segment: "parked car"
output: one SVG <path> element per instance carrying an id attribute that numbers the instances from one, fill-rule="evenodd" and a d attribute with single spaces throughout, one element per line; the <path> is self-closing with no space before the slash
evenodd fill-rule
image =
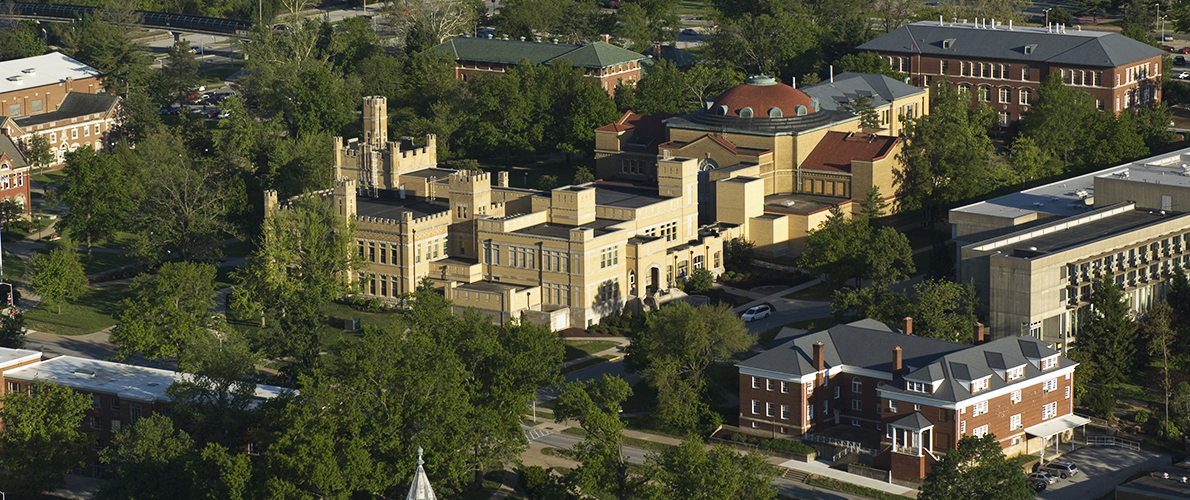
<path id="1" fill-rule="evenodd" d="M 1177 51 L 1181 53 L 1184 54 L 1190 54 L 1190 47 L 1184 47 L 1181 49 Z"/>
<path id="2" fill-rule="evenodd" d="M 1056 475 L 1063 479 L 1074 476 L 1078 474 L 1078 469 L 1075 463 L 1071 462 L 1052 462 L 1041 468 L 1043 470 L 1051 474 Z"/>
<path id="3" fill-rule="evenodd" d="M 1047 487 L 1049 483 L 1045 480 L 1035 480 L 1029 479 L 1028 481 L 1033 484 L 1036 492 L 1044 491 Z"/>
<path id="4" fill-rule="evenodd" d="M 1041 471 L 1035 472 L 1028 475 L 1027 478 L 1032 481 L 1037 481 L 1041 480 L 1045 481 L 1049 484 L 1052 484 L 1058 481 L 1058 477 L 1055 476 L 1043 470 Z"/>
<path id="5" fill-rule="evenodd" d="M 1186 64 L 1185 56 L 1179 55 L 1174 58 L 1174 65 L 1177 66 L 1185 66 Z"/>
<path id="6" fill-rule="evenodd" d="M 742 319 L 746 322 L 766 318 L 771 316 L 772 310 L 770 306 L 766 305 L 761 305 L 750 308 L 741 315 Z"/>
<path id="7" fill-rule="evenodd" d="M 1162 49 L 1169 52 L 1174 52 L 1176 49 L 1173 47 L 1168 45 L 1164 45 L 1163 44 Z"/>
<path id="8" fill-rule="evenodd" d="M 687 28 L 687 29 L 680 30 L 682 35 L 686 35 L 697 36 L 699 33 L 695 30 L 691 28 Z"/>
<path id="9" fill-rule="evenodd" d="M 1190 72 L 1180 72 L 1175 75 L 1175 78 L 1180 79 L 1185 79 L 1190 78 Z"/>

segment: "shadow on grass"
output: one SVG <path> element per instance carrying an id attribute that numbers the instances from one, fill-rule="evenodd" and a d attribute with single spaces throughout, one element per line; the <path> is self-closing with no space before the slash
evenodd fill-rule
<path id="1" fill-rule="evenodd" d="M 44 304 L 25 312 L 29 329 L 64 335 L 83 335 L 97 332 L 116 324 L 119 314 L 121 301 L 130 295 L 129 284 L 123 283 L 90 289 L 75 302 L 62 305 L 61 314 L 57 314 L 57 307 Z"/>

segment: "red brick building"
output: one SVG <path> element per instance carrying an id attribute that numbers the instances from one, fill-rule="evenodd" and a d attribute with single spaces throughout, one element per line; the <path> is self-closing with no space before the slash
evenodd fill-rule
<path id="1" fill-rule="evenodd" d="M 586 76 L 598 80 L 602 88 L 612 95 L 616 86 L 621 83 L 633 86 L 641 79 L 641 63 L 647 56 L 624 49 L 608 43 L 606 35 L 602 41 L 578 45 L 539 40 L 533 41 L 500 39 L 496 38 L 458 37 L 438 45 L 436 49 L 456 61 L 455 78 L 465 80 L 480 74 L 503 75 L 510 68 L 525 61 L 537 65 L 565 59 L 576 67 L 583 68 Z"/>
<path id="2" fill-rule="evenodd" d="M 58 52 L 53 52 L 45 55 L 0 62 L 0 105 L 0 116 L 15 117 L 29 116 L 57 111 L 66 95 L 71 92 L 90 94 L 102 92 L 103 88 L 98 70 Z"/>
<path id="3" fill-rule="evenodd" d="M 14 200 L 22 206 L 28 214 L 30 207 L 30 182 L 29 178 L 31 168 L 27 163 L 18 146 L 10 137 L 0 135 L 0 200 Z"/>
<path id="4" fill-rule="evenodd" d="M 86 459 L 86 467 L 77 473 L 91 477 L 108 478 L 108 468 L 98 461 L 99 452 L 111 443 L 114 434 L 124 426 L 136 423 L 139 419 L 156 414 L 169 415 L 170 398 L 165 391 L 175 382 L 183 380 L 186 375 L 180 372 L 69 356 L 61 356 L 43 361 L 41 352 L 0 348 L 0 377 L 4 391 L 21 391 L 38 382 L 58 383 L 90 396 L 92 404 L 80 423 L 80 429 L 91 436 L 91 446 Z M 256 398 L 267 399 L 279 395 L 285 388 L 257 384 Z M 244 452 L 256 454 L 255 445 L 244 445 Z"/>
<path id="5" fill-rule="evenodd" d="M 875 52 L 887 60 L 894 69 L 907 73 L 915 85 L 925 86 L 939 79 L 944 79 L 970 92 L 973 102 L 985 102 L 997 112 L 1002 126 L 1019 119 L 1036 97 L 1041 83 L 1050 73 L 1059 73 L 1066 84 L 1088 92 L 1099 109 L 1119 112 L 1130 107 L 1159 102 L 1161 98 L 1160 80 L 1163 51 L 1114 32 L 1084 31 L 1067 27 L 1014 27 L 979 19 L 979 23 L 958 23 L 927 21 L 912 23 L 860 46 L 859 50 Z"/>
<path id="6" fill-rule="evenodd" d="M 933 465 L 963 437 L 993 433 L 1008 454 L 1037 453 L 1048 445 L 1068 440 L 1073 429 L 1087 422 L 1073 414 L 1072 375 L 1076 364 L 1035 338 L 1011 337 L 985 343 L 961 344 L 911 335 L 911 319 L 902 333 L 869 319 L 813 333 L 786 328 L 768 351 L 740 363 L 740 430 L 767 437 L 829 435 L 846 425 L 849 436 L 869 436 L 855 441 L 855 445 L 875 455 L 875 466 L 891 471 L 892 479 L 915 482 L 925 476 Z M 983 339 L 983 325 L 976 325 L 976 340 Z"/>

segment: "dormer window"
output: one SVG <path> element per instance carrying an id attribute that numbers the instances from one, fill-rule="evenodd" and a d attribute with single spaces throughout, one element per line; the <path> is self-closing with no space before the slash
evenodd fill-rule
<path id="1" fill-rule="evenodd" d="M 950 49 L 953 47 L 954 43 L 957 40 L 952 38 L 953 39 L 946 39 L 942 41 L 942 48 L 945 49 Z"/>
<path id="2" fill-rule="evenodd" d="M 971 392 L 973 393 L 988 389 L 990 381 L 990 376 L 972 381 L 971 386 Z"/>
<path id="3" fill-rule="evenodd" d="M 1041 370 L 1044 371 L 1056 367 L 1058 363 L 1058 358 L 1057 354 L 1049 357 L 1042 359 L 1041 364 Z"/>
<path id="4" fill-rule="evenodd" d="M 920 382 L 906 381 L 906 390 L 912 392 L 929 393 L 930 385 L 925 383 Z"/>
<path id="5" fill-rule="evenodd" d="M 1037 46 L 1037 44 L 1030 44 L 1025 46 L 1024 47 L 1024 54 L 1028 55 L 1033 54 Z"/>
<path id="6" fill-rule="evenodd" d="M 1007 370 L 1006 375 L 1006 381 L 1012 381 L 1018 379 L 1023 378 L 1024 374 L 1024 366 L 1019 367 L 1011 368 Z"/>
<path id="7" fill-rule="evenodd" d="M 739 112 L 739 116 L 742 118 L 753 118 L 753 112 L 752 108 L 748 107 L 743 107 Z"/>

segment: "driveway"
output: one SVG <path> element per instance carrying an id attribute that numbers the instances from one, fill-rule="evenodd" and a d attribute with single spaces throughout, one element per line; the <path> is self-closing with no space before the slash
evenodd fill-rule
<path id="1" fill-rule="evenodd" d="M 1114 487 L 1128 479 L 1139 467 L 1154 469 L 1170 465 L 1172 459 L 1168 455 L 1147 451 L 1136 452 L 1114 447 L 1086 447 L 1064 455 L 1058 461 L 1071 461 L 1077 464 L 1080 473 L 1074 477 L 1059 481 L 1037 495 L 1038 498 L 1049 500 L 1083 500 L 1100 498 L 1113 491 Z"/>

